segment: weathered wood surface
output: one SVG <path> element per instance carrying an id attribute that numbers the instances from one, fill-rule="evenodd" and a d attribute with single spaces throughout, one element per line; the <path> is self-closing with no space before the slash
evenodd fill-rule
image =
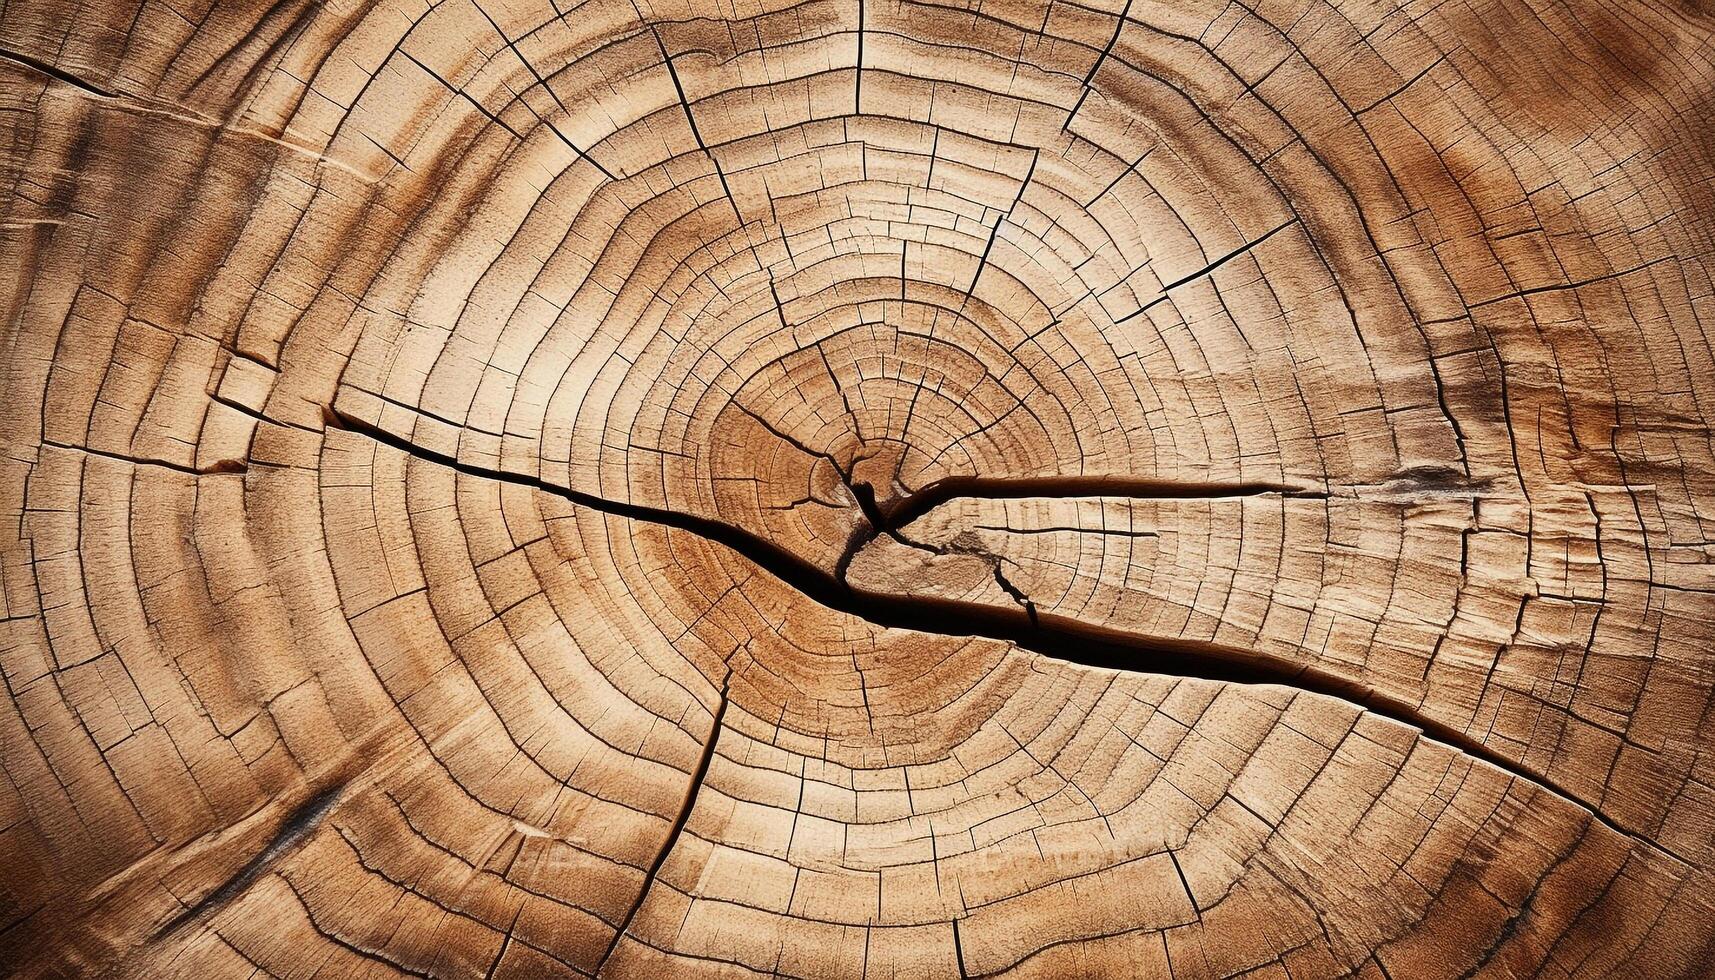
<path id="1" fill-rule="evenodd" d="M 1715 966 L 1715 568 L 1714 18 L 1700 3 L 1008 0 L 963 6 L 883 0 L 760 4 L 513 0 L 246 3 L 14 0 L 0 14 L 5 194 L 0 402 L 0 966 L 23 975 L 866 976 L 1707 976 Z"/>

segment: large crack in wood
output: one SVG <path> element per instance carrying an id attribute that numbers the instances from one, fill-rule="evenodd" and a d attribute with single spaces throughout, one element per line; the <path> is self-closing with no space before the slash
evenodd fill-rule
<path id="1" fill-rule="evenodd" d="M 944 554 L 945 550 L 905 536 L 905 527 L 942 505 L 961 498 L 1004 499 L 1037 499 L 1049 497 L 1117 497 L 1159 500 L 1195 499 L 1206 500 L 1266 495 L 1320 498 L 1328 495 L 1323 491 L 1284 483 L 1261 481 L 1187 481 L 1113 474 L 1000 477 L 967 475 L 942 478 L 910 493 L 883 501 L 869 482 L 857 478 L 854 469 L 864 456 L 844 463 L 832 453 L 814 449 L 745 406 L 735 406 L 776 438 L 803 454 L 827 462 L 854 501 L 864 520 L 852 533 L 835 564 L 834 576 L 844 582 L 851 562 L 864 547 L 884 535 L 907 547 Z M 1001 588 L 1014 593 L 1011 584 L 1001 581 Z"/>
<path id="2" fill-rule="evenodd" d="M 979 637 L 1009 642 L 1024 650 L 1091 668 L 1251 685 L 1274 685 L 1342 700 L 1377 716 L 1397 722 L 1578 807 L 1617 834 L 1641 842 L 1684 864 L 1686 859 L 1640 833 L 1620 826 L 1595 804 L 1551 777 L 1503 754 L 1463 730 L 1429 716 L 1415 704 L 1319 666 L 1252 649 L 1203 640 L 1123 631 L 1021 604 L 993 605 L 924 594 L 881 592 L 864 589 L 749 530 L 711 518 L 610 499 L 546 482 L 538 477 L 476 465 L 422 446 L 341 410 L 330 409 L 330 420 L 412 457 L 444 465 L 466 475 L 525 486 L 610 515 L 685 531 L 729 548 L 815 603 L 881 627 L 959 638 Z M 957 478 L 918 493 L 937 502 L 962 496 L 1062 496 L 1118 495 L 1129 486 L 1133 495 L 1169 495 L 1183 498 L 1268 493 L 1299 494 L 1299 488 L 1260 484 L 1223 485 L 1187 484 L 1175 495 L 1173 486 L 1157 479 L 1059 478 Z M 925 505 L 906 503 L 887 513 L 880 531 L 870 527 L 869 537 L 897 529 L 900 515 L 912 515 Z M 1042 494 L 1025 493 L 1025 488 L 1041 488 Z"/>
<path id="3" fill-rule="evenodd" d="M 1715 21 L 1701 5 L 1500 5 L 868 4 L 331 4 L 316 0 L 147 5 L 40 2 L 8 9 L 0 59 L 9 134 L 9 268 L 0 370 L 0 975 L 43 976 L 1048 975 L 1476 977 L 1715 976 L 1715 357 L 1710 350 L 1715 154 Z"/>

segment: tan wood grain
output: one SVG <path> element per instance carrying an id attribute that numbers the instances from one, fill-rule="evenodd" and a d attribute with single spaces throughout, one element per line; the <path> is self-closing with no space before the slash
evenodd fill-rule
<path id="1" fill-rule="evenodd" d="M 1198 977 L 1703 977 L 1715 972 L 1715 351 L 1714 19 L 1701 3 L 1002 2 L 529 0 L 21 3 L 0 7 L 4 209 L 0 239 L 0 974 L 25 976 Z"/>

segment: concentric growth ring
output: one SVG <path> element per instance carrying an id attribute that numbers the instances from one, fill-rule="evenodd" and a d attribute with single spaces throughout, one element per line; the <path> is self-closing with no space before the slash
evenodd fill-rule
<path id="1" fill-rule="evenodd" d="M 1715 755 L 1711 282 L 1711 19 L 1693 6 L 1104 3 L 482 2 L 73 7 L 34 0 L 0 14 L 0 77 L 10 105 L 0 492 L 12 532 L 0 542 L 0 963 L 25 975 L 856 976 L 1700 976 L 1715 967 Z"/>

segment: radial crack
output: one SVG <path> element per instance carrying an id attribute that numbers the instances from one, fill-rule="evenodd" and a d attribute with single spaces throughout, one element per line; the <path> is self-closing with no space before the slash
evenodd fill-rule
<path id="1" fill-rule="evenodd" d="M 714 755 L 730 698 L 730 671 L 721 686 L 719 700 L 713 716 L 710 733 L 691 778 L 681 807 L 645 877 L 636 899 L 620 924 L 597 966 L 595 974 L 600 976 L 643 905 L 667 858 L 674 848 L 693 811 Z"/>
<path id="2" fill-rule="evenodd" d="M 1124 631 L 1037 609 L 1034 617 L 1021 605 L 994 605 L 919 593 L 876 592 L 858 587 L 755 533 L 711 518 L 614 500 L 548 483 L 540 478 L 478 466 L 414 444 L 367 421 L 335 409 L 335 416 L 353 430 L 409 455 L 445 465 L 467 475 L 535 488 L 604 513 L 686 531 L 730 548 L 815 603 L 879 626 L 953 637 L 981 637 L 1000 640 L 1049 657 L 1094 668 L 1241 684 L 1271 684 L 1336 698 L 1423 733 L 1528 784 L 1568 800 L 1620 835 L 1643 842 L 1678 861 L 1684 859 L 1648 838 L 1621 827 L 1597 807 L 1550 777 L 1506 756 L 1466 732 L 1424 714 L 1420 706 L 1315 665 L 1260 651 L 1209 641 Z M 1023 496 L 1020 480 L 990 479 L 977 484 L 993 495 Z M 1072 486 L 1079 495 L 1091 493 L 1090 478 L 1052 478 L 1029 481 L 1037 487 Z M 1171 488 L 1158 481 L 1125 481 L 1104 476 L 1103 485 L 1155 486 L 1165 493 Z M 1249 493 L 1282 492 L 1281 488 L 1257 483 Z"/>
<path id="3" fill-rule="evenodd" d="M 1027 594 L 1011 582 L 1004 573 L 999 558 L 994 558 L 992 564 L 995 581 L 1025 612 L 1033 627 L 1039 626 L 1037 609 L 1034 603 Z"/>

